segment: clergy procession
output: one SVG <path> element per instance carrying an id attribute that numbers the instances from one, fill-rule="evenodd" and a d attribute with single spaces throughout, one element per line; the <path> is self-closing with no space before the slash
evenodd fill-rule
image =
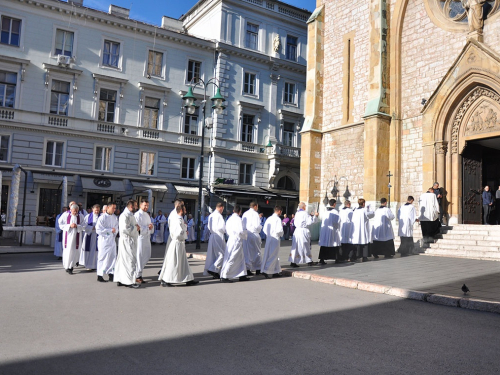
<path id="1" fill-rule="evenodd" d="M 308 212 L 306 204 L 301 202 L 292 220 L 285 216 L 282 220 L 283 209 L 277 205 L 272 216 L 265 218 L 259 211 L 258 202 L 252 201 L 245 213 L 237 203 L 224 219 L 224 204 L 220 201 L 211 214 L 207 213 L 201 223 L 201 239 L 208 242 L 204 273 L 224 283 L 232 283 L 234 279 L 248 282 L 249 276 L 262 275 L 268 279 L 282 276 L 279 256 L 281 241 L 291 234 L 292 243 L 288 261 L 293 269 L 303 264 L 310 266 L 327 264 L 328 259 L 336 263 L 366 261 L 380 257 L 391 258 L 395 256 L 394 232 L 392 223 L 396 218 L 401 244 L 397 252 L 403 257 L 414 254 L 413 228 L 415 223 L 420 222 L 424 236 L 433 236 L 439 232 L 440 222 L 439 204 L 434 189 L 430 189 L 420 197 L 419 204 L 421 215 L 417 214 L 413 197 L 409 196 L 405 205 L 400 207 L 396 216 L 390 209 L 386 198 L 381 199 L 377 209 L 360 197 L 353 209 L 349 200 L 345 200 L 339 210 L 335 199 L 329 200 L 325 212 L 322 216 L 319 239 L 319 262 L 314 261 L 311 250 L 311 226 L 319 221 L 319 212 Z M 116 205 L 112 203 L 102 208 L 96 204 L 85 217 L 79 205 L 73 202 L 57 217 L 56 224 L 57 237 L 53 254 L 61 258 L 65 272 L 72 275 L 75 267 L 83 267 L 89 271 L 97 270 L 97 282 L 114 282 L 118 285 L 136 289 L 147 283 L 143 277 L 143 271 L 151 256 L 152 243 L 166 244 L 162 269 L 157 273 L 162 286 L 194 285 L 198 283 L 190 268 L 186 251 L 186 244 L 197 240 L 197 224 L 192 215 L 187 213 L 183 201 L 179 199 L 174 200 L 174 208 L 166 218 L 160 210 L 155 218 L 150 217 L 148 200 L 143 199 L 139 206 L 137 201 L 130 200 L 121 214 L 116 216 Z"/>

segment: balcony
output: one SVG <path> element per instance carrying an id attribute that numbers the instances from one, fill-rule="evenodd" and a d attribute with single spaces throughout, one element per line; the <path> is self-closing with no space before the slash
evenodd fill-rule
<path id="1" fill-rule="evenodd" d="M 152 139 L 156 140 L 160 140 L 160 132 L 157 130 L 146 129 L 142 129 L 140 133 L 141 138 Z"/>
<path id="2" fill-rule="evenodd" d="M 299 148 L 278 144 L 273 147 L 273 149 L 272 154 L 286 157 L 295 158 L 300 158 L 300 148 Z"/>
<path id="3" fill-rule="evenodd" d="M 196 135 L 184 134 L 180 136 L 180 143 L 191 145 L 195 145 L 196 146 L 200 145 L 201 141 L 201 137 Z"/>
<path id="4" fill-rule="evenodd" d="M 0 108 L 0 119 L 13 120 L 14 120 L 14 116 L 15 114 L 14 109 L 4 108 Z"/>
<path id="5" fill-rule="evenodd" d="M 60 127 L 68 127 L 68 117 L 66 116 L 52 115 L 52 114 L 48 116 L 48 125 Z"/>
<path id="6" fill-rule="evenodd" d="M 111 134 L 115 134 L 116 132 L 116 125 L 112 123 L 97 123 L 96 126 L 96 131 L 98 132 Z"/>

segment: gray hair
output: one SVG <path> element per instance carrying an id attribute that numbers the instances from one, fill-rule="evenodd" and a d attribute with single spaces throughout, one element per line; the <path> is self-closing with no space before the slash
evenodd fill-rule
<path id="1" fill-rule="evenodd" d="M 78 210 L 79 208 L 80 207 L 76 204 L 74 204 L 70 206 L 70 208 L 71 210 L 76 209 Z"/>

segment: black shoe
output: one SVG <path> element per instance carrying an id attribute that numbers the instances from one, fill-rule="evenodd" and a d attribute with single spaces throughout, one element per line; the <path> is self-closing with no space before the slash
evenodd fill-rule
<path id="1" fill-rule="evenodd" d="M 255 274 L 251 272 L 253 271 L 247 270 L 247 276 L 252 276 Z"/>
<path id="2" fill-rule="evenodd" d="M 299 266 L 295 263 L 291 263 L 290 266 L 294 268 L 299 268 Z"/>
<path id="3" fill-rule="evenodd" d="M 109 281 L 112 281 L 110 282 L 114 281 L 114 274 L 109 274 L 108 277 L 109 277 Z"/>
<path id="4" fill-rule="evenodd" d="M 269 279 L 273 277 L 271 276 L 266 273 L 262 273 L 263 276 L 267 279 Z"/>
<path id="5" fill-rule="evenodd" d="M 62 260 L 62 257 L 58 257 L 57 261 L 58 260 Z"/>
<path id="6" fill-rule="evenodd" d="M 123 284 L 120 282 L 118 282 L 117 285 L 119 287 L 124 286 L 128 286 L 124 284 Z"/>
<path id="7" fill-rule="evenodd" d="M 159 270 L 157 274 L 158 275 L 162 274 L 161 273 L 161 270 Z"/>
<path id="8" fill-rule="evenodd" d="M 273 274 L 272 277 L 275 278 L 279 278 L 284 276 L 280 273 L 276 273 L 278 274 Z"/>
<path id="9" fill-rule="evenodd" d="M 363 257 L 362 260 L 362 262 L 366 262 L 369 261 L 367 257 Z"/>
<path id="10" fill-rule="evenodd" d="M 108 280 L 103 279 L 103 278 L 102 276 L 98 276 L 97 279 L 98 282 L 108 282 Z"/>
<path id="11" fill-rule="evenodd" d="M 213 279 L 220 279 L 220 274 L 215 272 L 212 272 Z"/>
<path id="12" fill-rule="evenodd" d="M 141 284 L 133 283 L 135 284 L 127 285 L 127 287 L 135 289 L 140 288 Z"/>
<path id="13" fill-rule="evenodd" d="M 241 276 L 240 278 L 239 276 L 239 281 L 250 281 L 250 279 L 246 276 Z"/>
<path id="14" fill-rule="evenodd" d="M 164 287 L 172 287 L 173 285 L 169 283 L 164 282 L 166 281 L 161 281 L 161 286 Z"/>
<path id="15" fill-rule="evenodd" d="M 79 262 L 76 262 L 76 267 L 80 266 L 79 265 Z"/>
<path id="16" fill-rule="evenodd" d="M 189 281 L 186 283 L 186 286 L 191 286 L 199 284 L 199 281 L 193 280 Z"/>
<path id="17" fill-rule="evenodd" d="M 313 266 L 318 264 L 318 262 L 309 262 L 308 264 L 309 266 Z"/>
<path id="18" fill-rule="evenodd" d="M 141 281 L 139 282 L 142 284 L 144 284 L 148 282 L 144 281 L 142 276 L 141 276 L 136 279 Z"/>
<path id="19" fill-rule="evenodd" d="M 220 278 L 220 281 L 223 283 L 232 283 L 233 281 L 229 279 L 225 278 Z"/>
<path id="20" fill-rule="evenodd" d="M 73 269 L 71 268 L 72 269 L 67 269 L 67 273 L 71 275 L 73 274 Z"/>
<path id="21" fill-rule="evenodd" d="M 320 259 L 319 262 L 319 264 L 324 265 L 328 264 L 322 259 Z"/>
<path id="22" fill-rule="evenodd" d="M 261 273 L 261 271 L 260 270 L 256 270 L 255 273 L 256 275 L 260 275 Z"/>

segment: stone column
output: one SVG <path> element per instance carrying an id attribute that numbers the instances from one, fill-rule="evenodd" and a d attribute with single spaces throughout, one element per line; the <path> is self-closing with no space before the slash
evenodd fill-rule
<path id="1" fill-rule="evenodd" d="M 68 188 L 67 180 L 67 176 L 64 176 L 63 179 L 62 184 L 61 201 L 61 213 L 63 207 L 67 206 L 67 186 Z M 56 214 L 59 214 L 60 212 L 59 213 Z"/>
<path id="2" fill-rule="evenodd" d="M 279 70 L 279 66 L 276 64 L 274 64 L 271 69 L 272 69 L 270 76 L 271 82 L 270 88 L 269 111 L 269 136 L 270 140 L 274 145 L 279 139 L 279 127 L 277 124 L 277 101 L 279 100 L 278 89 L 278 82 L 280 79 Z"/>
<path id="3" fill-rule="evenodd" d="M 446 141 L 440 141 L 435 143 L 436 165 L 436 175 L 435 179 L 440 185 L 441 189 L 443 193 L 443 197 L 440 209 L 441 209 L 443 213 L 447 213 L 446 212 L 447 203 L 446 205 L 447 196 L 446 192 L 447 186 L 445 186 L 446 182 L 446 155 L 448 146 Z"/>
<path id="4" fill-rule="evenodd" d="M 13 169 L 13 172 L 11 184 L 11 190 L 7 223 L 6 221 L 6 226 L 15 226 L 16 222 L 17 211 L 19 198 L 19 192 L 21 172 L 20 166 L 16 165 Z"/>
<path id="5" fill-rule="evenodd" d="M 456 152 L 452 154 L 452 171 L 451 169 L 452 177 L 451 181 L 452 183 L 451 191 L 450 214 L 449 225 L 458 224 L 461 220 L 461 212 L 462 208 L 461 205 L 462 201 L 461 184 L 462 179 L 461 176 L 461 156 Z"/>

